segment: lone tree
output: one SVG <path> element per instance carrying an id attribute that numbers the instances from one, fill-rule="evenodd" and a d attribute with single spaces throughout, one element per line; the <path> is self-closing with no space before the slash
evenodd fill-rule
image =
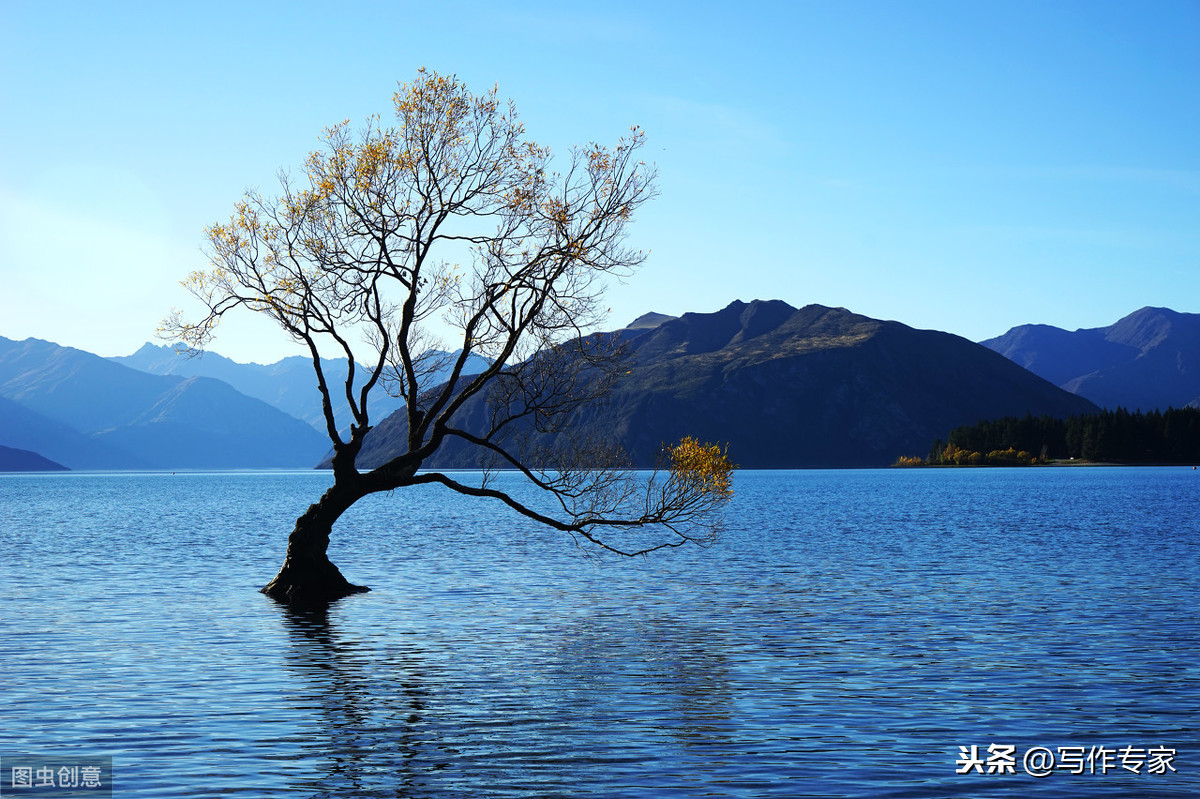
<path id="1" fill-rule="evenodd" d="M 621 351 L 603 336 L 584 334 L 602 318 L 598 304 L 606 277 L 629 275 L 644 257 L 623 244 L 634 211 L 654 194 L 654 171 L 636 158 L 644 137 L 638 129 L 611 149 L 594 144 L 575 150 L 564 173 L 550 171 L 550 150 L 526 139 L 512 104 L 498 103 L 495 90 L 475 96 L 457 79 L 423 71 L 394 95 L 396 125 L 384 127 L 376 117 L 355 132 L 346 121 L 327 130 L 299 180 L 281 172 L 277 198 L 247 191 L 228 222 L 206 229 L 211 268 L 191 274 L 183 284 L 207 309 L 201 318 L 188 320 L 177 310 L 164 321 L 161 333 L 202 351 L 224 315 L 241 307 L 271 318 L 310 353 L 332 449 L 333 486 L 294 523 L 283 566 L 262 592 L 285 601 L 326 601 L 369 589 L 349 583 L 326 555 L 335 520 L 365 495 L 421 484 L 439 484 L 464 495 L 497 499 L 523 515 L 617 553 L 633 555 L 712 537 L 719 523 L 719 510 L 731 494 L 731 467 L 720 449 L 688 439 L 664 448 L 663 467 L 650 474 L 632 472 L 619 449 L 572 433 L 568 423 L 575 408 L 601 397 L 622 371 Z M 477 483 L 421 468 L 445 443 L 473 446 L 490 465 L 518 471 L 549 503 L 523 501 L 498 488 L 489 467 Z M 355 464 L 372 424 L 370 401 L 382 391 L 405 401 L 407 451 L 368 471 Z M 436 318 L 462 340 L 449 355 L 430 328 Z M 330 385 L 330 357 L 349 362 L 342 385 Z M 473 352 L 491 362 L 481 373 L 466 373 Z M 557 432 L 554 446 L 535 445 L 536 432 Z M 623 544 L 633 527 L 660 531 Z"/>

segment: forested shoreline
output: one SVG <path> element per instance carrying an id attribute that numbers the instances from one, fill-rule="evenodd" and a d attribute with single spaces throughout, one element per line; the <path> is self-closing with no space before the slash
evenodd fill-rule
<path id="1" fill-rule="evenodd" d="M 925 457 L 903 456 L 896 462 L 900 466 L 979 465 L 1028 465 L 1071 460 L 1095 462 L 1141 464 L 1200 464 L 1200 408 L 1188 408 L 1131 412 L 1121 408 L 1061 419 L 1048 416 L 1005 417 L 956 428 L 950 432 L 946 441 L 936 440 Z"/>

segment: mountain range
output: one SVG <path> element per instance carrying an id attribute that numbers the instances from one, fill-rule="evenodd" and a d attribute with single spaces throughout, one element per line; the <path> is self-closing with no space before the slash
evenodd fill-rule
<path id="1" fill-rule="evenodd" d="M 146 469 L 310 467 L 327 447 L 327 439 L 305 423 L 264 402 L 243 395 L 224 382 L 210 378 L 152 375 L 86 352 L 35 339 L 18 342 L 0 337 L 0 445 L 31 451 L 72 469 Z"/>
<path id="2" fill-rule="evenodd" d="M 1191 406 L 1200 407 L 1200 314 L 1181 313 L 1165 308 L 1145 307 L 1106 327 L 1068 331 L 1047 325 L 1035 324 L 1018 326 L 982 344 L 1066 390 L 1086 398 L 1104 408 L 1148 411 Z"/>
<path id="3" fill-rule="evenodd" d="M 291 356 L 269 365 L 239 363 L 214 352 L 204 352 L 194 357 L 185 357 L 179 353 L 183 345 L 167 346 L 148 343 L 131 355 L 114 357 L 109 360 L 152 374 L 215 378 L 225 382 L 243 394 L 263 401 L 311 425 L 324 437 L 326 426 L 312 360 L 304 356 Z M 403 406 L 403 402 L 377 389 L 372 394 L 372 415 L 380 419 Z M 323 368 L 328 384 L 335 386 L 344 385 L 348 361 L 344 358 L 323 359 Z M 488 361 L 476 355 L 470 355 L 467 362 L 466 373 L 477 373 L 488 365 Z M 349 419 L 347 409 L 335 407 L 336 419 Z M 434 384 L 445 378 L 435 374 L 428 378 Z M 363 380 L 356 378 L 356 387 L 361 387 Z"/>
<path id="4" fill-rule="evenodd" d="M 958 336 L 865 317 L 840 308 L 811 305 L 798 309 L 778 300 L 733 303 L 716 313 L 689 313 L 677 318 L 657 314 L 644 316 L 619 332 L 631 355 L 629 369 L 605 401 L 581 410 L 571 425 L 574 430 L 615 436 L 637 465 L 653 465 L 663 445 L 689 434 L 703 440 L 727 443 L 731 460 L 746 468 L 879 466 L 892 463 L 901 453 L 925 453 L 933 441 L 957 426 L 999 416 L 1032 414 L 1062 417 L 1097 411 L 1093 403 L 1058 388 L 998 354 Z M 358 462 L 376 465 L 397 454 L 406 438 L 405 414 L 393 414 L 371 431 Z M 440 450 L 427 465 L 443 468 L 477 466 L 473 451 L 454 442 Z M 465 406 L 455 422 L 467 426 L 484 417 L 485 399 L 477 398 Z M 554 434 L 543 434 L 540 443 L 551 447 Z"/>
<path id="5" fill-rule="evenodd" d="M 614 333 L 629 350 L 629 369 L 604 401 L 577 412 L 575 429 L 617 438 L 638 466 L 654 463 L 662 445 L 687 435 L 728 444 L 730 457 L 743 468 L 888 465 L 900 454 L 921 454 L 953 428 L 1003 416 L 1088 414 L 1104 407 L 1146 408 L 1200 404 L 1200 315 L 1146 307 L 1108 327 L 1070 332 L 1045 325 L 1024 325 L 980 345 L 946 333 L 868 318 L 841 308 L 738 301 L 715 313 L 647 314 Z M 109 359 L 32 338 L 19 342 L 0 337 L 0 469 L 143 469 L 312 467 L 328 450 L 310 360 L 295 356 L 270 365 L 238 364 L 213 352 L 187 360 L 172 347 L 147 344 L 132 355 Z M 390 458 L 405 438 L 405 413 L 379 414 L 400 403 L 385 397 L 376 400 L 376 424 L 359 459 L 369 467 Z M 477 466 L 471 452 L 449 445 L 427 464 L 441 468 Z M 484 403 L 480 398 L 462 408 L 460 422 L 483 417 Z M 344 375 L 345 363 L 330 362 L 329 368 Z M 470 370 L 487 366 L 481 358 Z"/>

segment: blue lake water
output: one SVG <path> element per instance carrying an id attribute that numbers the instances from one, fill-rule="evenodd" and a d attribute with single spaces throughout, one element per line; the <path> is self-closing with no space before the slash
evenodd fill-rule
<path id="1" fill-rule="evenodd" d="M 536 796 L 1054 796 L 1196 796 L 1200 789 L 1200 473 L 1189 469 L 1063 469 L 738 472 L 727 531 L 714 547 L 675 550 L 645 558 L 589 557 L 566 538 L 485 501 L 464 500 L 431 486 L 373 498 L 354 508 L 336 528 L 330 555 L 349 579 L 374 588 L 317 614 L 292 613 L 256 592 L 277 570 L 292 521 L 325 487 L 329 475 L 313 473 L 11 475 L 0 477 L 0 754 L 113 758 L 117 796 L 531 797 Z M 1078 775 L 1061 766 L 1042 779 L 1024 773 L 1022 755 L 1032 747 L 1093 753 Z M 1016 774 L 957 774 L 962 747 L 976 746 L 985 762 L 990 744 L 1013 746 Z M 1132 773 L 1105 751 L 1126 748 L 1128 765 L 1153 749 L 1175 750 L 1166 774 Z"/>

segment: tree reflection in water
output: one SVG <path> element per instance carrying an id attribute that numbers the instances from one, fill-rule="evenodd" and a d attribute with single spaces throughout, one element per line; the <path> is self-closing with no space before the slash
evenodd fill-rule
<path id="1" fill-rule="evenodd" d="M 393 641 L 382 651 L 340 631 L 329 612 L 338 603 L 300 607 L 278 604 L 291 642 L 285 661 L 304 676 L 307 692 L 291 697 L 296 711 L 315 713 L 321 724 L 297 744 L 311 751 L 318 775 L 304 782 L 319 796 L 420 796 L 426 791 L 424 776 L 439 767 L 434 753 L 425 745 L 419 732 L 428 703 L 418 674 L 423 660 L 415 649 L 403 649 Z"/>
<path id="2" fill-rule="evenodd" d="M 642 616 L 559 614 L 505 616 L 514 606 L 481 613 L 482 603 L 461 604 L 443 597 L 441 603 L 432 601 L 420 621 L 408 614 L 372 613 L 371 638 L 348 632 L 351 617 L 359 630 L 361 607 L 343 621 L 337 607 L 281 610 L 290 640 L 285 662 L 302 678 L 303 689 L 290 697 L 294 711 L 316 723 L 289 744 L 310 756 L 310 764 L 294 787 L 318 796 L 446 796 L 651 795 L 664 791 L 699 792 L 730 784 L 757 785 L 756 775 L 747 775 L 735 689 L 738 665 L 730 660 L 721 631 L 667 611 Z M 410 642 L 421 635 L 420 648 Z"/>

